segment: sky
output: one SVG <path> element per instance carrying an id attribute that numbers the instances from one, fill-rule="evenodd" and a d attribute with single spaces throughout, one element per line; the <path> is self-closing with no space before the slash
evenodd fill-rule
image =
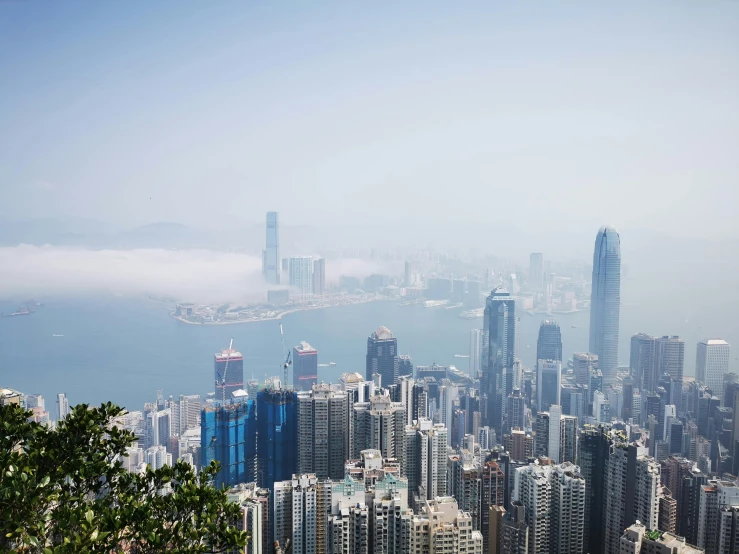
<path id="1" fill-rule="evenodd" d="M 583 2 L 338 2 L 64 2 L 0 1 L 0 218 L 84 217 L 130 227 L 164 220 L 216 229 L 262 222 L 266 210 L 279 210 L 284 225 L 468 225 L 475 222 L 514 223 L 529 233 L 584 232 L 591 238 L 601 224 L 657 230 L 676 237 L 713 238 L 739 236 L 736 214 L 739 195 L 739 1 Z"/>

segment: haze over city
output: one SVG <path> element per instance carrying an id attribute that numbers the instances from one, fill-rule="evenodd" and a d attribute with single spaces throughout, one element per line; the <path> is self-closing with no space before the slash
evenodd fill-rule
<path id="1" fill-rule="evenodd" d="M 0 215 L 0 552 L 238 552 L 246 554 L 381 554 L 461 552 L 468 554 L 739 554 L 739 287 L 739 71 L 739 2 L 481 2 L 269 3 L 189 0 L 128 3 L 32 0 L 0 4 Z"/>

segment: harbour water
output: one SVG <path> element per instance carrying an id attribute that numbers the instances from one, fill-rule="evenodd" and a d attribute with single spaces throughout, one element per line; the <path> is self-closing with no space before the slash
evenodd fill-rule
<path id="1" fill-rule="evenodd" d="M 165 396 L 213 391 L 213 355 L 234 338 L 234 346 L 244 354 L 245 378 L 263 379 L 265 375 L 281 374 L 282 351 L 278 321 L 210 326 L 184 324 L 168 316 L 172 305 L 139 298 L 109 296 L 102 298 L 50 298 L 30 316 L 0 318 L 0 385 L 46 396 L 47 408 L 54 415 L 54 400 L 57 392 L 65 392 L 71 404 L 110 401 L 139 410 L 145 401 L 154 401 L 157 389 L 163 389 Z M 427 308 L 420 304 L 403 306 L 393 300 L 293 313 L 282 318 L 288 348 L 304 339 L 319 350 L 319 364 L 337 363 L 332 367 L 319 367 L 319 380 L 335 382 L 341 373 L 355 371 L 364 374 L 367 336 L 381 324 L 391 329 L 398 339 L 400 352 L 410 354 L 416 364 L 449 364 L 467 372 L 469 359 L 454 357 L 469 354 L 469 330 L 482 326 L 482 319 L 459 319 L 457 310 Z M 692 278 L 682 272 L 657 285 L 660 275 L 632 277 L 623 281 L 619 360 L 628 364 L 629 337 L 640 330 L 654 334 L 677 334 L 686 339 L 685 375 L 694 375 L 696 341 L 709 336 L 721 336 L 737 347 L 736 302 L 728 302 L 724 294 L 710 289 L 692 295 L 683 281 Z M 588 348 L 589 312 L 554 315 L 561 325 L 564 357 Z M 538 326 L 546 316 L 520 313 L 518 352 L 526 366 L 534 366 Z M 13 311 L 18 302 L 0 302 L 0 312 Z M 731 354 L 733 369 L 737 371 L 736 352 Z"/>

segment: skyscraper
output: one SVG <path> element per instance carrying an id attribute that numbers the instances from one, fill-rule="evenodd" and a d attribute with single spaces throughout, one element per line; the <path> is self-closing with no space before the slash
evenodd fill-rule
<path id="1" fill-rule="evenodd" d="M 353 404 L 351 400 L 351 393 L 342 391 L 332 391 L 329 385 L 322 384 L 314 386 L 312 390 L 298 393 L 298 473 L 313 473 L 320 479 L 342 480 L 344 473 L 344 463 L 350 456 L 350 423 L 352 414 L 349 409 Z"/>
<path id="2" fill-rule="evenodd" d="M 598 357 L 591 353 L 575 353 L 573 356 L 573 367 L 575 376 L 575 380 L 578 385 L 589 386 L 590 382 L 591 372 L 598 369 Z"/>
<path id="3" fill-rule="evenodd" d="M 630 364 L 631 373 L 637 384 L 644 390 L 648 392 L 654 392 L 657 388 L 659 381 L 666 372 L 669 376 L 682 387 L 684 360 L 684 340 L 677 336 L 668 336 L 656 337 L 643 333 L 637 333 L 631 337 Z"/>
<path id="4" fill-rule="evenodd" d="M 539 411 L 547 411 L 551 405 L 561 405 L 560 397 L 561 391 L 561 371 L 562 363 L 557 361 L 540 359 L 537 363 L 537 407 Z"/>
<path id="5" fill-rule="evenodd" d="M 266 248 L 263 254 L 263 270 L 266 281 L 270 284 L 280 284 L 280 265 L 279 242 L 279 233 L 278 212 L 267 212 L 266 221 Z"/>
<path id="6" fill-rule="evenodd" d="M 306 298 L 311 296 L 313 292 L 313 261 L 311 257 L 291 257 L 289 260 L 289 285 L 297 289 L 298 294 L 301 299 Z"/>
<path id="7" fill-rule="evenodd" d="M 542 253 L 531 253 L 530 257 L 529 274 L 529 288 L 532 290 L 542 290 L 544 283 L 544 259 Z"/>
<path id="8" fill-rule="evenodd" d="M 620 238 L 616 229 L 610 226 L 604 226 L 598 232 L 595 243 L 593 262 L 591 303 L 590 314 L 590 331 L 589 350 L 598 356 L 600 369 L 603 374 L 604 384 L 609 385 L 615 380 L 618 363 L 618 350 L 620 303 L 620 277 L 621 269 Z"/>
<path id="9" fill-rule="evenodd" d="M 486 301 L 484 316 L 482 363 L 481 392 L 486 395 L 487 400 L 486 405 L 485 422 L 501 436 L 502 419 L 505 412 L 505 402 L 512 389 L 512 373 L 515 355 L 516 333 L 515 299 L 505 289 L 498 287 L 491 292 Z"/>
<path id="10" fill-rule="evenodd" d="M 481 368 L 482 340 L 482 335 L 483 333 L 482 329 L 471 329 L 470 334 L 469 361 L 469 374 L 472 379 L 477 379 Z"/>
<path id="11" fill-rule="evenodd" d="M 354 404 L 353 431 L 354 435 L 351 458 L 356 459 L 361 451 L 369 449 L 380 450 L 382 458 L 394 458 L 403 460 L 405 445 L 405 409 L 402 403 L 392 402 L 388 396 L 372 396 L 368 402 Z"/>
<path id="12" fill-rule="evenodd" d="M 325 271 L 325 258 L 320 258 L 313 261 L 313 275 L 312 279 L 313 283 L 313 295 L 322 295 L 326 292 Z"/>
<path id="13" fill-rule="evenodd" d="M 57 393 L 57 420 L 60 421 L 68 415 L 70 411 L 68 400 L 65 393 Z"/>
<path id="14" fill-rule="evenodd" d="M 562 343 L 560 327 L 556 321 L 552 320 L 545 320 L 540 325 L 537 343 L 537 360 L 552 360 L 562 362 Z"/>
<path id="15" fill-rule="evenodd" d="M 313 386 L 317 383 L 318 352 L 308 343 L 304 341 L 293 348 L 293 386 L 296 391 L 311 391 Z"/>
<path id="16" fill-rule="evenodd" d="M 591 554 L 600 554 L 604 553 L 603 544 L 604 531 L 603 526 L 603 519 L 605 483 L 605 472 L 612 442 L 605 427 L 597 427 L 586 425 L 580 435 L 580 446 L 578 454 L 579 465 L 586 484 L 585 513 L 585 551 Z"/>
<path id="17" fill-rule="evenodd" d="M 719 339 L 708 339 L 698 343 L 697 347 L 696 364 L 696 380 L 705 384 L 712 391 L 713 395 L 721 398 L 723 391 L 723 375 L 728 372 L 729 368 L 730 352 L 730 346 L 725 340 Z"/>
<path id="18" fill-rule="evenodd" d="M 256 403 L 252 400 L 223 404 L 208 404 L 201 410 L 201 465 L 206 466 L 215 460 L 221 464 L 221 469 L 216 478 L 216 486 L 234 486 L 240 483 L 246 483 L 255 481 L 255 469 L 257 441 Z"/>
<path id="19" fill-rule="evenodd" d="M 397 346 L 397 340 L 389 329 L 383 326 L 372 333 L 368 339 L 367 345 L 366 368 L 366 377 L 367 381 L 372 381 L 374 373 L 381 376 L 381 386 L 386 387 L 397 383 L 399 372 L 399 362 Z"/>
<path id="20" fill-rule="evenodd" d="M 224 399 L 223 388 L 223 381 L 225 378 L 225 401 L 227 402 L 231 400 L 233 392 L 244 388 L 243 366 L 243 357 L 241 353 L 231 348 L 226 349 L 222 349 L 221 353 L 214 356 L 215 399 L 220 402 Z"/>
<path id="21" fill-rule="evenodd" d="M 403 458 L 403 474 L 407 477 L 412 506 L 417 510 L 424 500 L 447 495 L 447 429 L 441 424 L 433 424 L 429 419 L 421 418 L 414 425 L 405 427 L 405 450 Z"/>
<path id="22" fill-rule="evenodd" d="M 258 392 L 257 399 L 257 468 L 257 482 L 260 487 L 271 489 L 276 481 L 283 481 L 291 478 L 297 467 L 297 394 L 283 389 L 267 388 Z"/>

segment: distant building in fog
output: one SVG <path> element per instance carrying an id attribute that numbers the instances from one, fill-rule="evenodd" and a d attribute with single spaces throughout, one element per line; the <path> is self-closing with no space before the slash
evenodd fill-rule
<path id="1" fill-rule="evenodd" d="M 289 283 L 291 287 L 296 287 L 301 297 L 307 297 L 311 295 L 313 291 L 313 262 L 311 257 L 291 257 L 289 263 Z"/>
<path id="2" fill-rule="evenodd" d="M 312 278 L 313 282 L 313 294 L 318 295 L 323 295 L 326 291 L 325 266 L 325 258 L 319 258 L 313 262 L 313 274 Z"/>
<path id="3" fill-rule="evenodd" d="M 263 253 L 263 273 L 268 284 L 280 284 L 280 266 L 279 243 L 279 233 L 278 212 L 267 212 L 266 219 L 266 247 Z"/>

